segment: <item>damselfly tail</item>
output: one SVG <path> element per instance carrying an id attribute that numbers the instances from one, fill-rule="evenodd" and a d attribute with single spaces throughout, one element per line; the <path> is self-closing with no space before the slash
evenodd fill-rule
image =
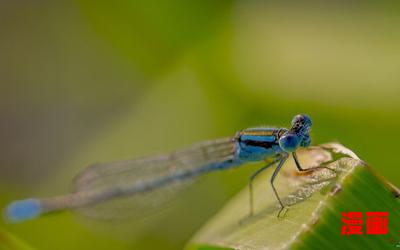
<path id="1" fill-rule="evenodd" d="M 98 219 L 116 219 L 129 217 L 133 215 L 141 217 L 171 200 L 181 190 L 199 176 L 210 171 L 235 165 L 234 159 L 236 150 L 236 145 L 233 138 L 224 138 L 216 140 L 202 142 L 189 148 L 162 155 L 146 157 L 138 159 L 91 165 L 82 171 L 74 180 L 72 193 L 64 195 L 41 199 L 29 199 L 12 202 L 5 210 L 6 218 L 12 222 L 18 222 L 37 217 L 45 213 L 63 210 L 73 210 L 88 217 Z"/>
<path id="2" fill-rule="evenodd" d="M 17 222 L 35 218 L 39 216 L 42 212 L 42 209 L 40 201 L 36 199 L 27 199 L 23 200 L 15 201 L 11 203 L 6 207 L 5 212 L 6 219 L 12 222 Z"/>

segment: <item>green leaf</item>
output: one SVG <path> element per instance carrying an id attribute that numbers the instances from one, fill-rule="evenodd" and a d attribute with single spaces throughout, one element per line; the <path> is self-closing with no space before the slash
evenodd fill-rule
<path id="1" fill-rule="evenodd" d="M 3 250 L 32 250 L 33 248 L 29 246 L 19 239 L 11 234 L 0 228 L 0 249 Z"/>
<path id="2" fill-rule="evenodd" d="M 288 160 L 278 176 L 275 185 L 282 200 L 289 208 L 283 216 L 277 217 L 279 207 L 269 182 L 273 169 L 257 178 L 254 185 L 255 204 L 255 212 L 253 216 L 249 216 L 249 192 L 247 188 L 234 197 L 224 208 L 201 229 L 187 245 L 187 249 L 325 249 L 392 249 L 396 246 L 400 246 L 400 217 L 398 213 L 400 209 L 399 190 L 380 177 L 351 151 L 338 144 L 331 143 L 302 150 L 298 154 L 300 162 L 304 168 L 319 166 L 323 167 L 315 170 L 299 173 L 296 169 L 293 159 Z M 388 233 L 379 235 L 366 234 L 366 212 L 377 212 L 388 212 Z M 363 218 L 362 235 L 342 235 L 342 212 L 362 212 Z"/>

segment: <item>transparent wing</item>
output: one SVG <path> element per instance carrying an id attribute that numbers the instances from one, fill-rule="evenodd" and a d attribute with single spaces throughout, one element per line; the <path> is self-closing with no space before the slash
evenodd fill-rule
<path id="1" fill-rule="evenodd" d="M 188 170 L 199 168 L 208 164 L 228 161 L 234 159 L 235 145 L 233 137 L 210 141 L 206 141 L 195 145 L 187 149 L 173 152 L 173 153 L 131 160 L 92 165 L 88 167 L 75 178 L 73 185 L 75 194 L 81 194 L 91 192 L 106 192 L 110 190 L 124 190 L 136 185 L 150 183 L 167 176 L 172 176 L 178 172 Z M 144 192 L 138 190 L 137 192 L 133 191 L 130 195 L 118 197 L 112 197 L 101 202 L 77 208 L 78 212 L 88 217 L 99 219 L 114 219 L 130 217 L 138 217 L 150 213 L 172 199 L 184 186 L 194 178 L 182 178 L 174 181 L 166 185 Z"/>

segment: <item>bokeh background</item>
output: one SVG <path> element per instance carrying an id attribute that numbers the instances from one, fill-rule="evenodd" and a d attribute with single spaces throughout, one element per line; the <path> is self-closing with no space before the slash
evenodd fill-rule
<path id="1" fill-rule="evenodd" d="M 131 158 L 181 148 L 198 141 L 232 135 L 240 129 L 256 125 L 288 126 L 293 115 L 300 113 L 309 113 L 314 123 L 312 134 L 313 144 L 337 140 L 351 149 L 393 183 L 399 186 L 400 66 L 400 18 L 398 6 L 369 3 L 336 2 L 304 5 L 298 3 L 274 4 L 257 1 L 187 1 L 177 0 L 143 1 L 129 0 L 92 2 L 86 0 L 62 1 L 0 1 L 0 207 L 15 199 L 48 196 L 68 192 L 73 176 L 90 163 Z M 246 185 L 248 177 L 256 167 L 248 166 L 237 170 L 213 174 L 190 187 L 172 204 L 155 215 L 139 221 L 127 221 L 121 224 L 93 222 L 69 212 L 54 214 L 21 224 L 8 224 L 2 220 L 0 227 L 36 249 L 181 249 L 190 238 L 229 198 Z"/>

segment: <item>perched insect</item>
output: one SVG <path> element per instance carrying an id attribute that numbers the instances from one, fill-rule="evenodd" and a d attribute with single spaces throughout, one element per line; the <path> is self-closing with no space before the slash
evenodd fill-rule
<path id="1" fill-rule="evenodd" d="M 272 159 L 268 164 L 252 174 L 249 180 L 250 200 L 250 216 L 253 212 L 253 180 L 262 172 L 273 165 L 277 165 L 270 180 L 273 191 L 281 207 L 278 217 L 284 207 L 274 185 L 274 181 L 282 166 L 291 154 L 299 171 L 306 171 L 300 165 L 295 152 L 300 147 L 306 147 L 311 144 L 309 133 L 312 123 L 308 115 L 296 115 L 292 121 L 290 129 L 261 127 L 249 128 L 238 132 L 232 137 L 198 143 L 187 149 L 166 154 L 131 160 L 91 165 L 82 171 L 74 180 L 74 191 L 70 194 L 40 199 L 32 198 L 13 202 L 6 207 L 5 214 L 8 219 L 15 222 L 33 218 L 45 213 L 61 210 L 73 209 L 93 218 L 122 217 L 126 211 L 135 213 L 142 209 L 146 211 L 159 206 L 184 186 L 185 183 L 209 172 L 237 167 L 249 162 L 265 161 L 268 157 Z"/>

